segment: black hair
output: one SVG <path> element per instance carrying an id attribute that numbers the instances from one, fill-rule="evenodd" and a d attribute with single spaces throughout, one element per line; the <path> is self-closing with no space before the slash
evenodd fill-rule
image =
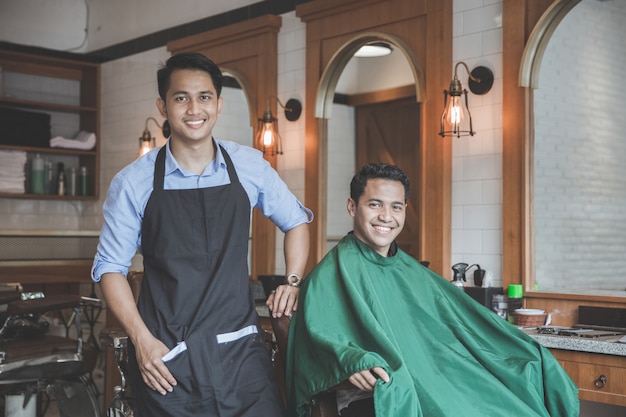
<path id="1" fill-rule="evenodd" d="M 353 178 L 350 184 L 350 198 L 356 203 L 360 197 L 364 192 L 368 179 L 385 179 L 399 182 L 403 185 L 405 192 L 405 203 L 408 198 L 409 192 L 409 180 L 405 173 L 398 167 L 394 165 L 382 163 L 369 163 L 361 168 Z"/>
<path id="2" fill-rule="evenodd" d="M 192 52 L 183 52 L 172 56 L 161 66 L 157 72 L 158 90 L 160 98 L 165 101 L 167 91 L 170 85 L 171 75 L 175 70 L 198 70 L 207 72 L 210 76 L 219 98 L 221 93 L 223 82 L 223 76 L 219 67 L 212 61 L 203 54 Z"/>

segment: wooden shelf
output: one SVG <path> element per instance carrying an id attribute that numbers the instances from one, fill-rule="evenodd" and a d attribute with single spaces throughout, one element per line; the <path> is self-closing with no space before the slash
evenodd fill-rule
<path id="1" fill-rule="evenodd" d="M 54 111 L 75 113 L 76 112 L 96 112 L 99 110 L 94 107 L 79 106 L 62 104 L 27 100 L 19 99 L 11 97 L 0 97 L 0 104 L 5 104 L 17 107 Z"/>
<path id="2" fill-rule="evenodd" d="M 0 150 L 9 150 L 24 151 L 30 153 L 51 154 L 68 155 L 85 156 L 92 157 L 97 155 L 97 150 L 88 150 L 90 151 L 83 150 L 63 148 L 52 148 L 30 147 L 24 146 L 4 145 L 0 144 Z"/>
<path id="3" fill-rule="evenodd" d="M 100 64 L 77 60 L 72 60 L 42 55 L 24 53 L 6 49 L 0 49 L 0 66 L 5 74 L 19 74 L 20 78 L 14 77 L 15 80 L 20 79 L 25 84 L 13 88 L 5 76 L 4 84 L 6 96 L 0 97 L 0 107 L 19 110 L 34 109 L 51 115 L 53 122 L 58 113 L 67 113 L 78 116 L 77 126 L 69 126 L 77 132 L 82 131 L 93 132 L 100 139 L 99 131 L 100 123 L 99 107 L 100 99 L 99 85 L 100 81 Z M 55 200 L 93 200 L 99 198 L 99 140 L 93 150 L 88 150 L 26 146 L 16 146 L 22 138 L 18 137 L 18 141 L 13 140 L 8 144 L 0 144 L 0 150 L 19 151 L 26 152 L 29 157 L 38 153 L 46 156 L 54 162 L 66 162 L 66 177 L 69 177 L 69 168 L 87 167 L 89 178 L 89 196 L 74 196 L 64 195 L 0 192 L 0 198 Z M 41 94 L 45 101 L 32 100 L 33 97 L 39 98 L 41 87 L 38 80 L 49 83 L 51 78 L 78 82 L 76 99 L 77 105 L 56 103 L 54 93 Z M 53 130 L 50 136 L 56 136 Z M 32 86 L 28 81 L 33 79 Z"/>

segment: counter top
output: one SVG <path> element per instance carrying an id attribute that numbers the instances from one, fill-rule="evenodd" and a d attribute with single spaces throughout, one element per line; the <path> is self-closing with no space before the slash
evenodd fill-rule
<path id="1" fill-rule="evenodd" d="M 622 335 L 597 337 L 598 338 L 587 338 L 576 336 L 567 336 L 548 334 L 539 334 L 536 329 L 523 329 L 524 332 L 538 341 L 539 343 L 548 348 L 576 351 L 611 355 L 622 356 L 626 356 L 626 343 L 620 343 L 619 339 L 626 336 Z"/>

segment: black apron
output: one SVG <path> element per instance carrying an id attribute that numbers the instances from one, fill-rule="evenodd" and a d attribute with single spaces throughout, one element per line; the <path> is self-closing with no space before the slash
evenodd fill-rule
<path id="1" fill-rule="evenodd" d="M 129 354 L 130 380 L 136 417 L 237 416 L 272 417 L 286 415 L 275 380 L 275 376 L 263 338 L 249 285 L 247 262 L 250 209 L 249 199 L 239 180 L 229 155 L 221 146 L 231 184 L 201 189 L 163 190 L 166 152 L 165 145 L 158 154 L 155 166 L 154 188 L 146 207 L 142 228 L 142 242 L 144 270 L 138 307 L 142 317 L 152 334 L 171 349 L 184 340 L 187 349 L 165 364 L 178 382 L 173 391 L 163 396 L 147 387 L 141 377 L 132 345 Z"/>

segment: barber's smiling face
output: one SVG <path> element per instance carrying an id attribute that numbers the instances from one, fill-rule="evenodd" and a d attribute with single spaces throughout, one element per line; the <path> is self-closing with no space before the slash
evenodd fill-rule
<path id="1" fill-rule="evenodd" d="M 382 256 L 386 257 L 389 251 L 389 247 L 401 231 L 405 223 L 406 213 L 405 193 L 404 186 L 398 181 L 377 178 L 368 180 L 363 193 L 356 202 L 350 198 L 347 205 L 349 214 L 354 217 L 354 233 L 356 237 L 371 247 Z"/>
<path id="2" fill-rule="evenodd" d="M 213 128 L 221 111 L 222 103 L 222 98 L 218 96 L 210 75 L 206 71 L 180 69 L 172 72 L 165 102 L 159 98 L 156 102 L 162 115 L 166 117 L 171 127 L 172 138 L 184 141 L 193 141 L 211 140 Z"/>

